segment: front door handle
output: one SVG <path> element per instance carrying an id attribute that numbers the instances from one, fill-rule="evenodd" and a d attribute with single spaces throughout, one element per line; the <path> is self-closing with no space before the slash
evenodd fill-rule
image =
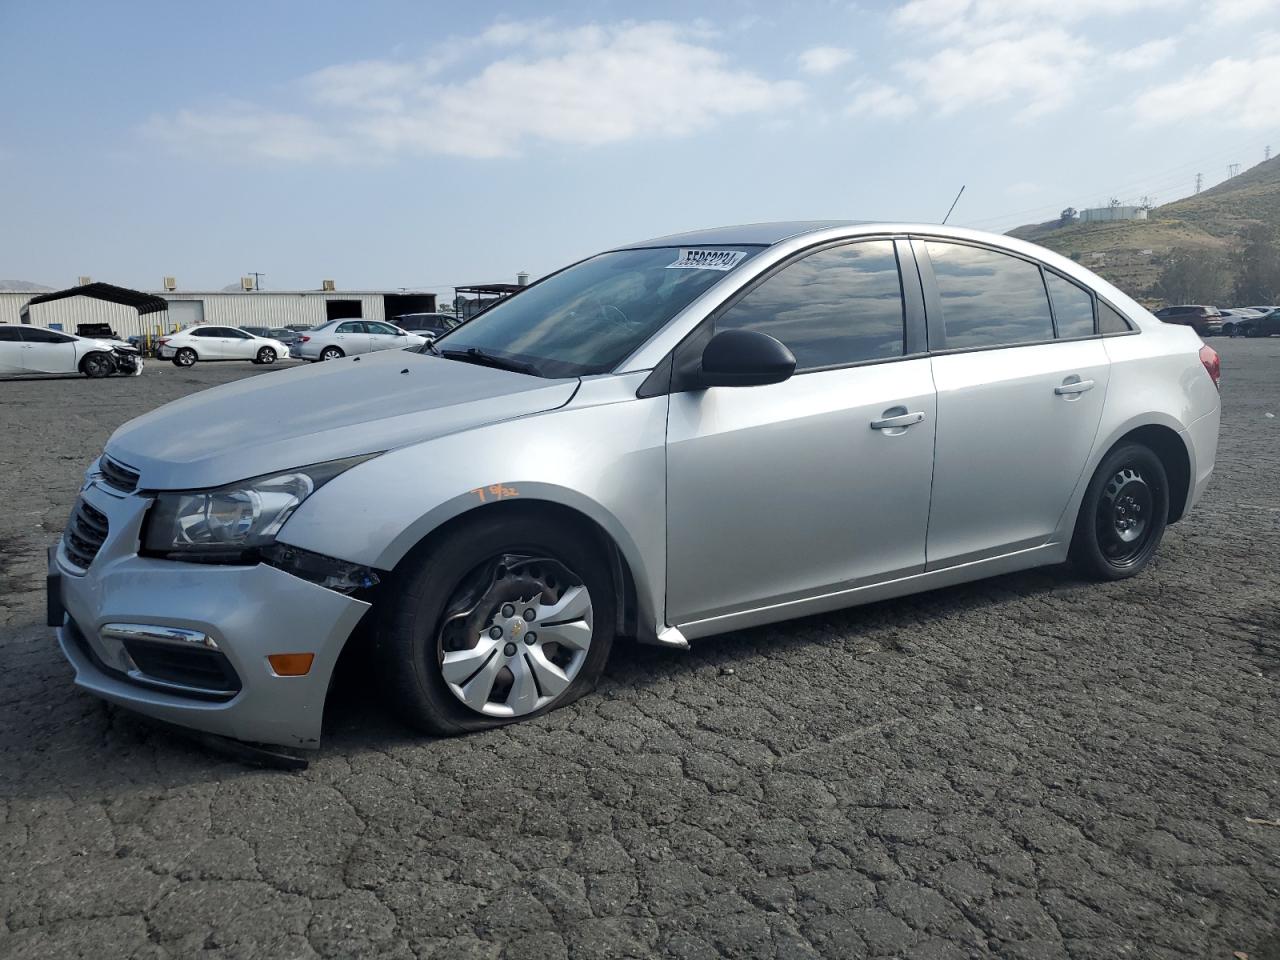
<path id="1" fill-rule="evenodd" d="M 1086 380 L 1073 375 L 1069 377 L 1060 385 L 1056 387 L 1054 391 L 1056 395 L 1063 396 L 1068 396 L 1081 394 L 1093 388 L 1095 381 L 1091 379 Z"/>
<path id="2" fill-rule="evenodd" d="M 924 420 L 925 416 L 924 412 L 909 412 L 871 421 L 870 425 L 871 429 L 880 430 L 898 428 L 904 428 L 918 423 Z"/>

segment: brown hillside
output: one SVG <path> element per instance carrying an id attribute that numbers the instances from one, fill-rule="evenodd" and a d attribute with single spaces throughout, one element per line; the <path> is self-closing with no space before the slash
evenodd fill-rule
<path id="1" fill-rule="evenodd" d="M 1280 233 L 1280 156 L 1252 167 L 1244 173 L 1193 196 L 1151 209 L 1148 220 L 1059 225 L 1057 220 L 1021 226 L 1008 231 L 1008 235 L 1038 243 L 1081 262 L 1136 297 L 1145 297 L 1156 279 L 1163 256 L 1176 247 L 1226 254 L 1236 249 L 1240 232 L 1247 226 L 1260 222 Z"/>

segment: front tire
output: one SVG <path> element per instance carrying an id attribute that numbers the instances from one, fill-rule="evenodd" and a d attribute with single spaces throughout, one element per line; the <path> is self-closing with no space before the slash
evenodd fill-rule
<path id="1" fill-rule="evenodd" d="M 254 362 L 261 365 L 269 365 L 274 364 L 277 358 L 276 352 L 273 348 L 267 347 L 263 347 L 258 352 Z"/>
<path id="2" fill-rule="evenodd" d="M 180 367 L 191 367 L 197 362 L 197 354 L 193 349 L 184 347 L 177 350 L 172 360 L 174 365 Z"/>
<path id="3" fill-rule="evenodd" d="M 105 353 L 96 352 L 86 355 L 81 362 L 80 369 L 85 376 L 91 379 L 98 379 L 110 376 L 115 370 L 114 362 Z"/>
<path id="4" fill-rule="evenodd" d="M 391 598 L 378 630 L 377 653 L 383 681 L 395 710 L 408 724 L 431 734 L 452 735 L 487 729 L 538 716 L 576 700 L 595 686 L 610 653 L 616 619 L 612 577 L 606 553 L 587 532 L 542 516 L 513 519 L 502 513 L 468 523 L 418 557 L 411 554 L 390 586 Z"/>
<path id="5" fill-rule="evenodd" d="M 1169 486 L 1166 472 L 1160 459 L 1149 447 L 1130 442 L 1115 449 L 1101 463 L 1090 482 L 1080 506 L 1071 547 L 1071 557 L 1083 573 L 1095 579 L 1106 581 L 1128 578 L 1142 571 L 1149 564 L 1162 539 L 1169 517 Z"/>
<path id="6" fill-rule="evenodd" d="M 1263 332 L 1260 326 L 1254 325 L 1245 326 L 1245 336 L 1248 338 L 1259 338 L 1263 336 Z"/>
<path id="7" fill-rule="evenodd" d="M 334 360 L 342 358 L 345 355 L 341 348 L 334 346 L 327 346 L 321 352 L 318 358 L 322 361 Z"/>

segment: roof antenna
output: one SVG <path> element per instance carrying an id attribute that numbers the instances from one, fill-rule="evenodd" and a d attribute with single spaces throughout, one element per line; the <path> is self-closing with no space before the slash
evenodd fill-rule
<path id="1" fill-rule="evenodd" d="M 945 225 L 964 191 L 966 185 L 962 185 L 946 215 L 941 223 Z"/>

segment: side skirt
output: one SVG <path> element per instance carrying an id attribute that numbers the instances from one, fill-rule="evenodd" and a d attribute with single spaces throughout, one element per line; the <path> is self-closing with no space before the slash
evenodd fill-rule
<path id="1" fill-rule="evenodd" d="M 1060 563 L 1066 559 L 1069 544 L 1060 542 L 1042 545 L 994 557 L 921 573 L 883 582 L 694 621 L 678 625 L 678 634 L 687 640 L 907 595 L 1045 565 Z"/>

